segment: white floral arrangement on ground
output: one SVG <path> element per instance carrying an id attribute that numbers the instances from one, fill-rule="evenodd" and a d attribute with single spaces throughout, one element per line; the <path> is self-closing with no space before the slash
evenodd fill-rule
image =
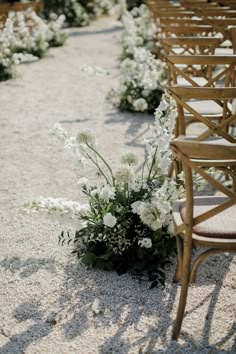
<path id="1" fill-rule="evenodd" d="M 9 14 L 8 21 L 11 21 L 13 25 L 13 30 L 14 36 L 13 38 L 15 50 L 16 52 L 27 53 L 34 55 L 40 58 L 44 56 L 50 46 L 56 46 L 63 45 L 65 41 L 67 36 L 62 30 L 65 20 L 65 16 L 62 15 L 58 17 L 55 14 L 51 16 L 51 20 L 47 22 L 37 15 L 36 12 L 31 9 L 27 9 L 29 10 Z"/>
<path id="2" fill-rule="evenodd" d="M 64 25 L 65 17 L 62 15 L 58 17 L 54 15 L 52 19 L 46 22 L 41 18 L 32 10 L 28 9 L 27 11 L 17 12 L 10 12 L 2 30 L 0 34 L 0 81 L 9 79 L 13 77 L 15 73 L 15 64 L 27 61 L 32 61 L 42 57 L 45 55 L 49 47 L 63 45 L 67 37 L 66 33 L 62 29 Z"/>
<path id="3" fill-rule="evenodd" d="M 60 222 L 76 229 L 75 233 L 62 231 L 60 238 L 61 243 L 67 241 L 74 244 L 74 251 L 85 265 L 108 270 L 114 269 L 121 273 L 131 270 L 138 272 L 146 271 L 154 287 L 159 281 L 163 283 L 165 275 L 163 269 L 175 252 L 175 241 L 173 236 L 172 213 L 172 206 L 182 193 L 181 189 L 176 186 L 175 182 L 167 177 L 168 170 L 171 159 L 171 155 L 168 149 L 177 114 L 176 108 L 173 100 L 165 94 L 161 103 L 155 114 L 155 122 L 152 128 L 152 136 L 147 142 L 147 156 L 139 176 L 135 169 L 139 159 L 134 153 L 129 152 L 122 156 L 120 165 L 114 171 L 98 150 L 96 139 L 90 130 L 82 131 L 75 137 L 69 137 L 66 131 L 57 123 L 52 133 L 76 158 L 80 164 L 89 163 L 93 165 L 97 174 L 103 180 L 97 185 L 92 183 L 86 178 L 80 178 L 79 183 L 89 203 L 83 205 L 74 201 L 69 201 L 62 198 L 41 198 L 25 205 L 24 210 L 28 212 L 45 214 L 57 218 Z"/>
<path id="4" fill-rule="evenodd" d="M 163 63 L 153 55 L 150 51 L 145 48 L 138 48 L 134 48 L 133 58 L 127 58 L 121 62 L 120 69 L 120 86 L 119 90 L 112 89 L 108 94 L 108 100 L 116 107 L 122 110 L 125 110 L 141 112 L 148 112 L 153 113 L 155 109 L 160 103 L 162 93 L 166 86 L 167 82 L 167 77 L 165 67 Z"/>
<path id="5" fill-rule="evenodd" d="M 90 19 L 94 16 L 98 16 L 102 14 L 107 13 L 111 10 L 115 3 L 115 0 L 66 0 L 62 1 L 54 0 L 48 0 L 44 2 L 44 12 L 47 17 L 50 17 L 51 12 L 65 15 L 67 24 L 70 26 L 80 27 L 89 25 Z"/>
<path id="6" fill-rule="evenodd" d="M 155 42 L 154 40 L 157 32 L 157 28 L 146 5 L 143 4 L 139 7 L 133 8 L 130 12 L 125 10 L 121 17 L 121 21 L 124 27 L 122 34 L 121 40 L 122 48 L 122 52 L 121 59 L 129 58 L 133 58 L 135 49 L 139 47 L 145 48 L 153 52 L 155 51 Z"/>

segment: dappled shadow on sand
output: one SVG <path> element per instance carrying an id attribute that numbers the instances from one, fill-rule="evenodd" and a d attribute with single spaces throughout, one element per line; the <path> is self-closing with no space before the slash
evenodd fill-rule
<path id="1" fill-rule="evenodd" d="M 56 267 L 55 260 L 53 257 L 45 258 L 36 258 L 32 257 L 22 260 L 18 257 L 12 257 L 10 258 L 6 258 L 0 261 L 0 268 L 3 268 L 5 271 L 9 271 L 13 273 L 17 273 L 21 278 L 26 278 L 43 269 L 50 272 L 51 273 L 56 273 Z"/>
<path id="2" fill-rule="evenodd" d="M 83 335 L 89 337 L 95 351 L 101 354 L 138 352 L 143 353 L 182 353 L 186 351 L 199 353 L 209 348 L 208 353 L 216 352 L 218 348 L 232 339 L 235 333 L 235 326 L 233 325 L 226 335 L 216 343 L 209 344 L 210 333 L 214 311 L 217 306 L 221 287 L 230 265 L 232 259 L 230 255 L 222 264 L 215 256 L 208 264 L 207 273 L 201 270 L 196 284 L 196 292 L 198 287 L 209 285 L 214 285 L 213 291 L 207 293 L 203 299 L 192 301 L 195 305 L 186 314 L 184 321 L 188 321 L 199 308 L 209 303 L 204 324 L 204 318 L 197 319 L 205 325 L 202 333 L 197 339 L 189 333 L 194 332 L 193 328 L 187 332 L 183 329 L 179 343 L 170 340 L 170 336 L 175 310 L 174 306 L 179 285 L 172 284 L 171 280 L 175 266 L 171 266 L 167 272 L 167 285 L 165 289 L 157 288 L 149 290 L 146 280 L 135 277 L 131 274 L 126 274 L 119 276 L 115 273 L 90 270 L 86 270 L 76 261 L 72 261 L 64 266 L 64 281 L 60 289 L 50 289 L 50 293 L 55 292 L 54 304 L 50 303 L 49 311 L 41 309 L 40 300 L 18 304 L 12 316 L 18 321 L 24 321 L 31 320 L 31 324 L 23 331 L 8 337 L 7 343 L 0 348 L 0 353 L 24 352 L 28 346 L 46 336 L 55 330 L 59 331 L 63 337 L 63 341 L 74 341 L 78 346 Z M 11 268 L 22 277 L 30 276 L 34 273 L 30 269 L 30 264 L 34 264 L 35 271 L 41 267 L 51 272 L 57 272 L 57 265 L 50 259 L 32 259 L 23 262 L 19 262 Z M 103 343 L 96 344 L 96 332 L 100 334 L 101 330 L 104 335 Z M 6 270 L 10 270 L 5 261 L 1 262 L 0 266 Z M 42 293 L 44 303 L 48 295 Z M 234 345 L 229 352 L 234 352 L 236 346 Z M 61 269 L 64 264 L 59 264 Z M 157 317 L 153 321 L 153 315 Z"/>
<path id="3" fill-rule="evenodd" d="M 121 124 L 126 127 L 126 134 L 130 137 L 126 143 L 129 147 L 145 147 L 144 140 L 147 136 L 150 136 L 150 127 L 154 122 L 154 116 L 149 114 L 139 113 L 121 112 L 117 111 L 113 111 L 106 114 L 109 118 L 105 120 L 105 124 L 111 124 L 115 126 L 115 124 Z M 125 130 L 125 127 L 122 128 Z"/>

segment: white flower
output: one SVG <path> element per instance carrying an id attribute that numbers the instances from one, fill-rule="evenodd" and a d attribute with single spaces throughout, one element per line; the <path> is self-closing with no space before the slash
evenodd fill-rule
<path id="1" fill-rule="evenodd" d="M 54 124 L 54 128 L 50 131 L 50 134 L 55 135 L 57 137 L 58 141 L 62 141 L 63 142 L 65 141 L 67 137 L 67 132 L 62 127 L 59 123 L 55 123 L 57 124 Z"/>
<path id="2" fill-rule="evenodd" d="M 139 164 L 138 163 L 138 158 L 136 154 L 132 152 L 128 152 L 123 155 L 122 154 L 121 160 L 122 164 L 135 165 Z"/>
<path id="3" fill-rule="evenodd" d="M 133 183 L 135 178 L 134 171 L 129 167 L 131 166 L 125 165 L 121 165 L 117 170 L 115 176 L 117 182 L 120 183 L 129 184 L 129 185 Z"/>
<path id="4" fill-rule="evenodd" d="M 151 248 L 152 246 L 152 240 L 149 238 L 144 238 L 140 240 L 139 239 L 138 244 L 139 246 L 145 248 Z"/>
<path id="5" fill-rule="evenodd" d="M 94 189 L 90 192 L 90 193 L 93 198 L 96 197 L 96 196 L 98 193 L 99 192 L 97 188 L 96 188 Z"/>
<path id="6" fill-rule="evenodd" d="M 138 213 L 143 223 L 150 227 L 153 231 L 155 231 L 161 228 L 163 224 L 160 218 L 160 213 L 156 206 L 151 203 L 143 203 L 141 208 L 139 209 Z"/>
<path id="7" fill-rule="evenodd" d="M 163 99 L 160 103 L 158 107 L 158 108 L 160 111 L 164 111 L 169 107 L 169 103 L 167 102 Z"/>
<path id="8" fill-rule="evenodd" d="M 135 111 L 139 111 L 144 112 L 146 109 L 147 111 L 148 105 L 145 99 L 144 98 L 140 98 L 133 101 L 133 106 Z"/>
<path id="9" fill-rule="evenodd" d="M 115 195 L 115 189 L 107 185 L 108 186 L 103 186 L 100 191 L 99 196 L 102 201 L 103 199 L 103 201 L 108 203 L 109 201 L 114 199 Z"/>
<path id="10" fill-rule="evenodd" d="M 104 215 L 103 220 L 103 224 L 108 227 L 113 228 L 116 224 L 117 220 L 116 217 L 115 217 L 110 213 L 108 213 Z"/>
<path id="11" fill-rule="evenodd" d="M 143 204 L 145 203 L 141 201 L 137 201 L 131 204 L 132 212 L 138 214 L 139 214 L 140 209 L 141 209 Z"/>
<path id="12" fill-rule="evenodd" d="M 86 186 L 86 188 L 89 184 L 89 180 L 85 177 L 83 177 L 79 179 L 77 183 L 78 185 L 83 187 Z"/>

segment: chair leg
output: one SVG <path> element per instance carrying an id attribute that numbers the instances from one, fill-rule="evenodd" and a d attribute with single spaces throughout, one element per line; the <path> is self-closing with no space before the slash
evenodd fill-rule
<path id="1" fill-rule="evenodd" d="M 177 263 L 175 274 L 173 280 L 174 283 L 178 282 L 181 278 L 182 273 L 183 261 L 183 241 L 181 237 L 177 235 L 176 237 L 177 249 L 178 254 Z"/>
<path id="2" fill-rule="evenodd" d="M 202 262 L 209 256 L 212 256 L 217 254 L 230 253 L 235 253 L 235 250 L 214 249 L 213 249 L 208 249 L 210 250 L 207 250 L 198 256 L 194 261 L 192 265 L 192 269 L 190 277 L 190 283 L 194 283 L 196 279 L 196 277 L 197 271 Z"/>
<path id="3" fill-rule="evenodd" d="M 180 297 L 177 314 L 176 320 L 173 328 L 172 339 L 173 340 L 177 340 L 179 336 L 181 328 L 185 310 L 188 292 L 189 283 L 190 275 L 191 252 L 191 248 L 187 247 L 186 246 L 184 250 L 183 265 L 182 273 L 181 292 Z"/>

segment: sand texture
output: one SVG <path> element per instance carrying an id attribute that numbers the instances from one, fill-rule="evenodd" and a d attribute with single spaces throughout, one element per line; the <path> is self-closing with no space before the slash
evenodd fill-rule
<path id="1" fill-rule="evenodd" d="M 58 246 L 58 236 L 62 227 L 49 220 L 21 215 L 18 208 L 25 202 L 39 196 L 64 197 L 80 201 L 80 194 L 76 183 L 79 177 L 93 175 L 89 169 L 82 170 L 75 165 L 74 161 L 48 133 L 57 121 L 74 136 L 78 130 L 85 127 L 93 129 L 96 133 L 102 149 L 114 167 L 119 160 L 120 154 L 128 149 L 134 150 L 142 157 L 144 152 L 143 138 L 148 135 L 148 128 L 154 119 L 150 115 L 121 113 L 110 107 L 105 98 L 109 88 L 117 86 L 119 77 L 118 57 L 120 53 L 119 38 L 121 29 L 120 24 L 113 19 L 104 17 L 92 23 L 90 27 L 69 30 L 70 36 L 64 47 L 50 50 L 47 57 L 37 62 L 18 67 L 18 75 L 16 79 L 0 83 L 0 223 L 0 353 L 76 354 L 175 353 L 235 353 L 236 271 L 235 257 L 224 255 L 210 258 L 200 269 L 196 284 L 190 287 L 188 302 L 180 339 L 178 343 L 171 341 L 170 336 L 179 296 L 180 286 L 172 283 L 174 265 L 168 269 L 166 289 L 156 288 L 150 291 L 148 283 L 129 274 L 119 276 L 114 272 L 105 272 L 85 269 L 70 253 L 69 248 Z M 89 75 L 80 69 L 83 64 L 101 67 L 107 71 L 107 75 Z"/>

